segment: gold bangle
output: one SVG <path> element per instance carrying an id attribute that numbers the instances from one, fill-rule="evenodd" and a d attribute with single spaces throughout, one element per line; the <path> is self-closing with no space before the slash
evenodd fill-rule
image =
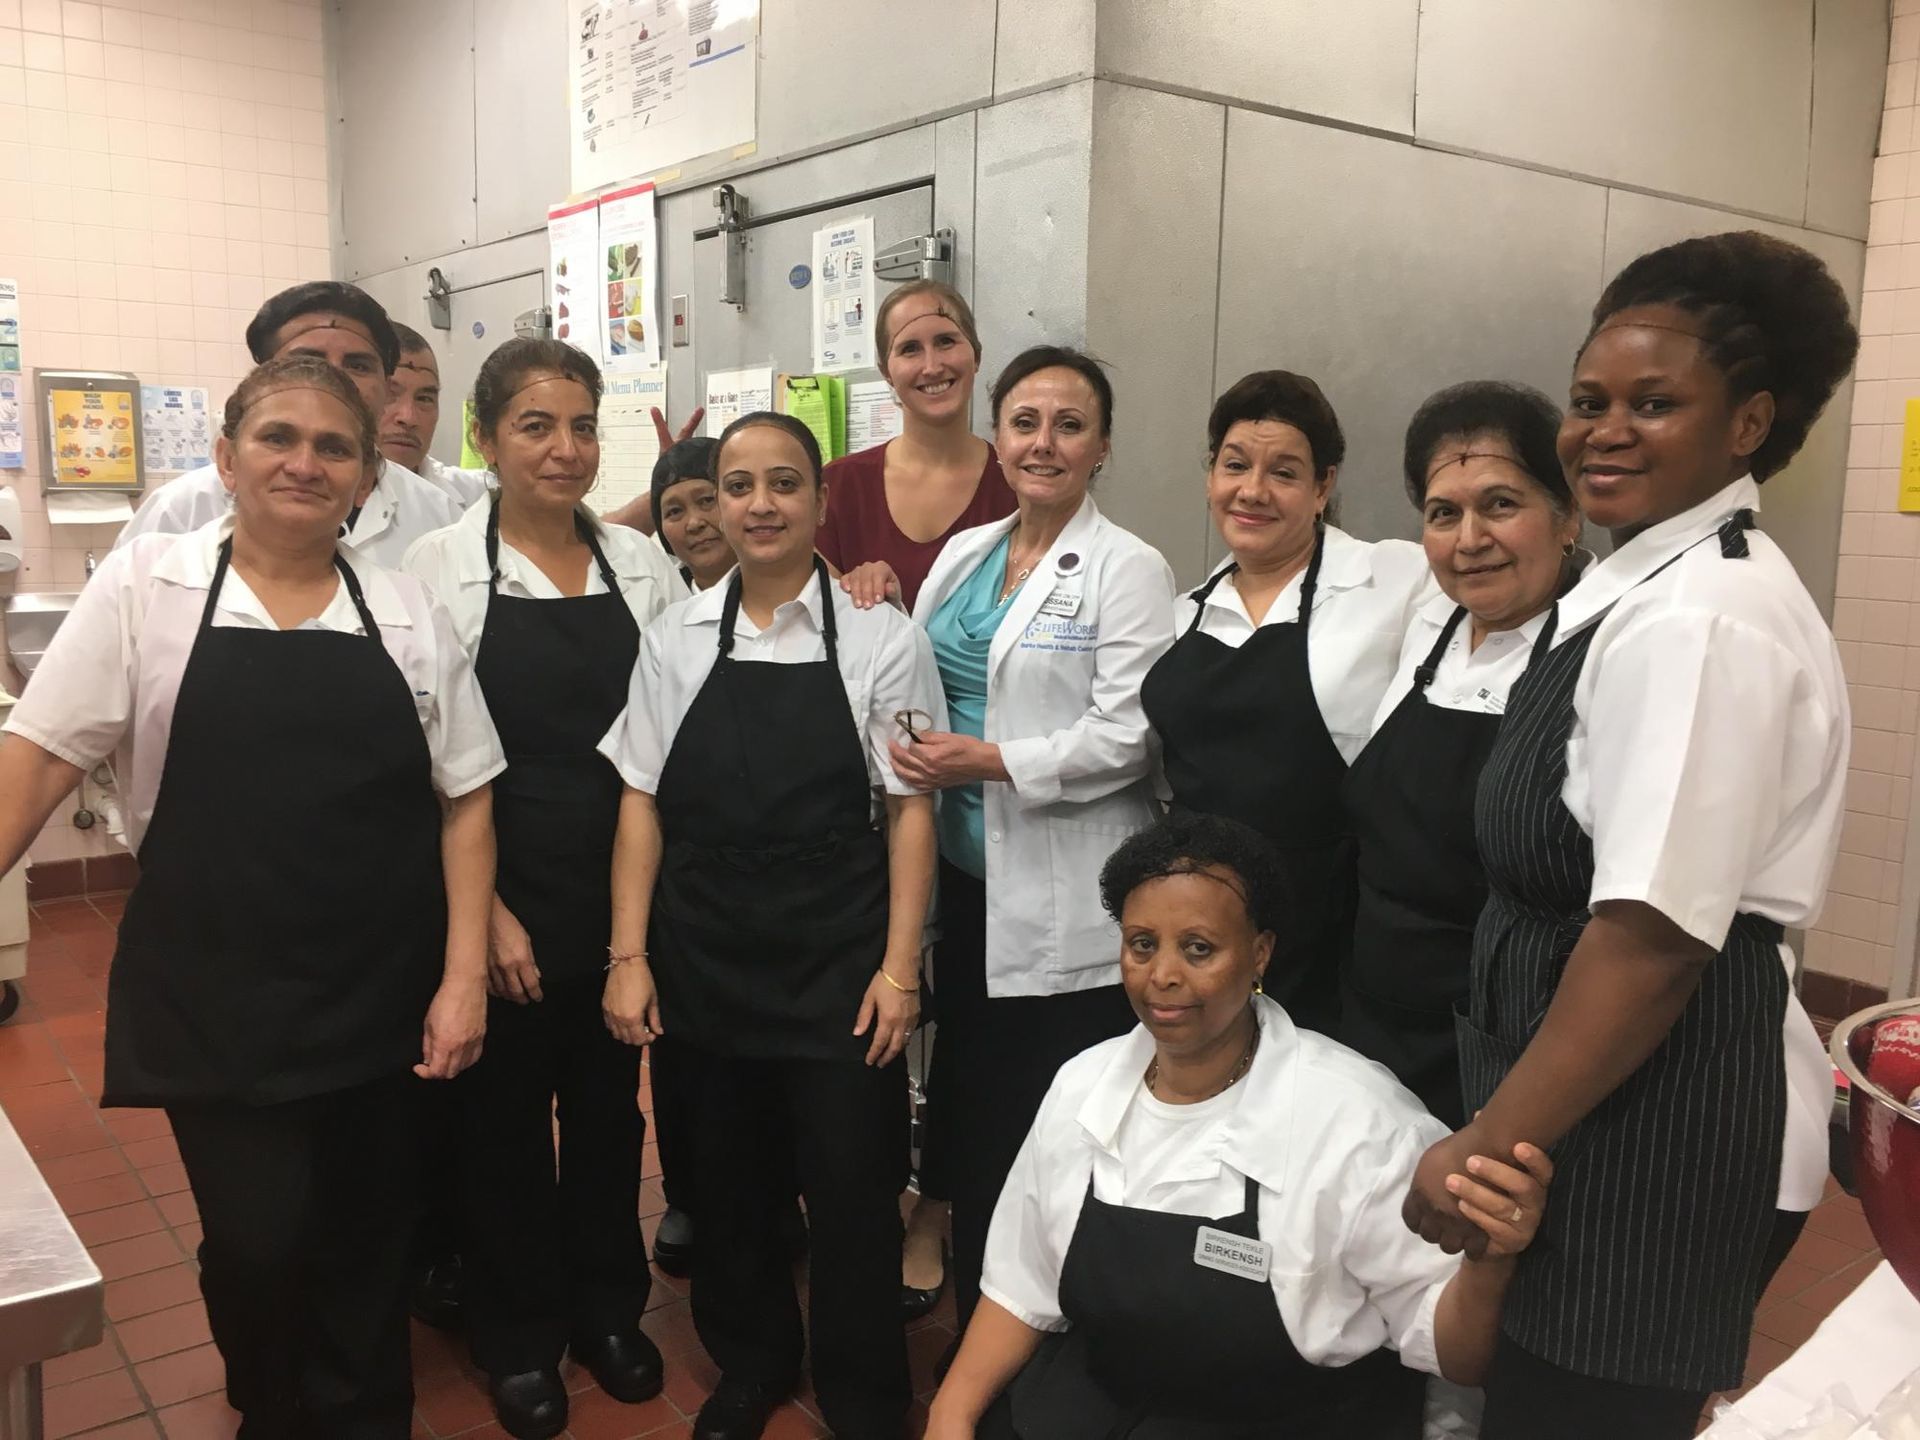
<path id="1" fill-rule="evenodd" d="M 921 987 L 917 984 L 910 986 L 903 985 L 892 977 L 883 967 L 878 968 L 880 976 L 898 992 L 910 994 L 918 994 Z"/>

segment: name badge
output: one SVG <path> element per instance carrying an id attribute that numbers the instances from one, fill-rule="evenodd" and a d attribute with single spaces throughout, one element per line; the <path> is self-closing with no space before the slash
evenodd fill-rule
<path id="1" fill-rule="evenodd" d="M 1197 1231 L 1194 1258 L 1196 1265 L 1251 1280 L 1265 1281 L 1269 1278 L 1271 1262 L 1271 1246 L 1267 1242 L 1202 1225 Z"/>
<path id="2" fill-rule="evenodd" d="M 1503 714 L 1506 702 L 1504 697 L 1496 695 L 1483 686 L 1477 692 L 1474 698 L 1478 701 L 1483 711 L 1492 714 Z"/>
<path id="3" fill-rule="evenodd" d="M 1062 583 L 1051 592 L 1040 607 L 1040 614 L 1058 618 L 1071 618 L 1077 613 L 1082 601 L 1081 585 Z"/>

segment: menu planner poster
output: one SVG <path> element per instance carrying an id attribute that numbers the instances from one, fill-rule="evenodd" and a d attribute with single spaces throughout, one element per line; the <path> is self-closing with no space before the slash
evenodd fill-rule
<path id="1" fill-rule="evenodd" d="M 606 325 L 601 363 L 609 370 L 634 372 L 654 369 L 660 365 L 660 324 L 657 277 L 658 255 L 654 187 L 650 182 L 618 191 L 600 198 L 598 252 L 601 257 L 602 311 Z"/>
<path id="2" fill-rule="evenodd" d="M 555 337 L 598 359 L 604 350 L 602 338 L 606 305 L 601 303 L 599 201 L 595 199 L 549 209 L 549 301 Z"/>

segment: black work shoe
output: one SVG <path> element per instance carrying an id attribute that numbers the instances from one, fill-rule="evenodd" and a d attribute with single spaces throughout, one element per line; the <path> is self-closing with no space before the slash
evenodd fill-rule
<path id="1" fill-rule="evenodd" d="M 422 1322 L 442 1331 L 458 1331 L 464 1326 L 463 1275 L 459 1258 L 453 1255 L 415 1271 L 411 1279 L 409 1302 L 411 1313 Z"/>
<path id="2" fill-rule="evenodd" d="M 489 1377 L 489 1389 L 499 1423 L 516 1440 L 550 1440 L 566 1428 L 568 1421 L 568 1397 L 557 1368 Z"/>
<path id="3" fill-rule="evenodd" d="M 759 1440 L 769 1419 L 786 1397 L 790 1388 L 723 1376 L 716 1389 L 699 1411 L 693 1430 L 693 1440 Z"/>
<path id="4" fill-rule="evenodd" d="M 695 1231 L 693 1218 L 684 1210 L 669 1207 L 663 1215 L 655 1235 L 653 1250 L 653 1263 L 665 1274 L 683 1279 L 690 1276 L 694 1255 Z"/>
<path id="5" fill-rule="evenodd" d="M 654 1342 L 637 1329 L 575 1341 L 571 1347 L 572 1358 L 590 1372 L 602 1390 L 615 1399 L 628 1404 L 639 1404 L 660 1394 L 663 1387 L 663 1358 Z"/>

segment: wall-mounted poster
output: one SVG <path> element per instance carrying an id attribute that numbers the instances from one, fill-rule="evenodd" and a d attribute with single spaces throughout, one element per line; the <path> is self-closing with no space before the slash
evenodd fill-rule
<path id="1" fill-rule="evenodd" d="M 146 469 L 149 476 L 178 474 L 213 463 L 213 432 L 209 391 L 204 387 L 178 387 L 142 386 L 143 437 Z"/>
<path id="2" fill-rule="evenodd" d="M 598 203 L 600 273 L 604 329 L 602 363 L 613 371 L 639 371 L 658 367 L 661 341 L 657 278 L 658 257 L 654 188 L 650 183 L 624 189 L 602 197 Z"/>
<path id="3" fill-rule="evenodd" d="M 139 488 L 134 396 L 123 390 L 93 390 L 50 388 L 47 395 L 55 484 L 79 488 Z"/>
<path id="4" fill-rule="evenodd" d="M 838 221 L 813 233 L 812 256 L 815 281 L 812 289 L 814 369 L 825 372 L 864 368 L 874 364 L 872 330 L 875 301 L 874 256 L 874 225 L 871 216 Z"/>
<path id="5" fill-rule="evenodd" d="M 603 282 L 599 252 L 599 201 L 595 199 L 549 209 L 549 303 L 553 318 L 553 335 L 598 359 L 603 353 L 602 337 L 605 306 L 600 302 L 600 287 Z"/>

